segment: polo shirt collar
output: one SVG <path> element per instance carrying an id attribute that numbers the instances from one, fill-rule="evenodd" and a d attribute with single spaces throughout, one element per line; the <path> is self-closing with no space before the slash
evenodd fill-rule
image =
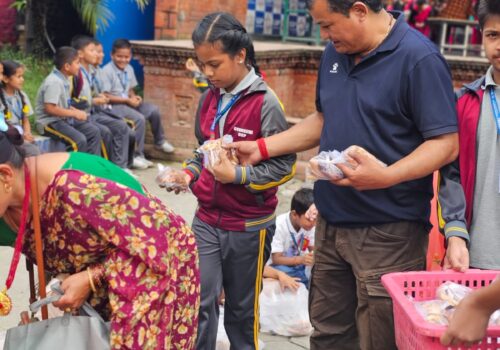
<path id="1" fill-rule="evenodd" d="M 494 67 L 490 66 L 486 73 L 484 83 L 482 86 L 483 89 L 485 89 L 488 87 L 495 87 L 498 85 L 496 84 L 493 78 L 493 68 Z"/>
<path id="2" fill-rule="evenodd" d="M 389 34 L 386 38 L 374 51 L 374 53 L 384 52 L 391 51 L 395 50 L 403 38 L 407 31 L 408 31 L 409 27 L 405 20 L 404 16 L 402 12 L 394 11 L 388 12 L 394 17 L 396 21 L 395 21 L 394 25 Z"/>
<path id="3" fill-rule="evenodd" d="M 249 72 L 232 91 L 228 91 L 223 88 L 220 89 L 220 93 L 221 95 L 228 94 L 233 95 L 233 96 L 237 94 L 251 86 L 258 78 L 258 76 L 255 72 L 255 68 L 254 70 L 253 66 Z"/>

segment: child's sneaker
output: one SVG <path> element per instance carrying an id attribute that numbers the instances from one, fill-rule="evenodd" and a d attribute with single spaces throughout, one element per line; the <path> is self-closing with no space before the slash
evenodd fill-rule
<path id="1" fill-rule="evenodd" d="M 132 168 L 137 169 L 143 170 L 148 168 L 148 165 L 143 158 L 139 157 L 136 157 L 133 159 Z"/>
<path id="2" fill-rule="evenodd" d="M 150 161 L 144 157 L 140 156 L 136 158 L 139 158 L 148 168 L 153 167 L 154 167 L 155 163 L 151 161 Z"/>
<path id="3" fill-rule="evenodd" d="M 155 148 L 162 151 L 166 153 L 172 153 L 175 151 L 175 147 L 168 142 L 169 141 L 164 141 L 162 145 L 155 145 Z"/>

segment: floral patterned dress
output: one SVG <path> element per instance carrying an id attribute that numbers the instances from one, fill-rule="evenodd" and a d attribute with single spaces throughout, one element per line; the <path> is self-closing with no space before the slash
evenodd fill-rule
<path id="1" fill-rule="evenodd" d="M 100 312 L 99 306 L 107 306 L 111 323 L 110 345 L 112 349 L 193 349 L 196 337 L 200 288 L 197 250 L 193 234 L 182 218 L 176 215 L 153 196 L 147 193 L 143 195 L 118 183 L 73 170 L 62 170 L 57 173 L 41 199 L 41 221 L 44 249 L 44 260 L 47 271 L 55 273 L 75 273 L 84 270 L 93 263 L 102 263 L 106 270 L 104 287 L 92 296 L 91 302 Z M 35 261 L 35 251 L 33 230 L 30 224 L 23 250 L 30 260 Z"/>

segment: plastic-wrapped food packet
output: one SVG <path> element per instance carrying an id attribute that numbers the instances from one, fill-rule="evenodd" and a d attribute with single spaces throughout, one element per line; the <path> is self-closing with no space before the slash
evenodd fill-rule
<path id="1" fill-rule="evenodd" d="M 447 302 L 442 300 L 430 300 L 428 301 L 422 301 L 414 303 L 415 307 L 417 310 L 427 322 L 440 325 L 449 325 L 449 320 L 455 308 Z"/>
<path id="2" fill-rule="evenodd" d="M 448 302 L 451 306 L 457 306 L 463 298 L 464 298 L 472 292 L 472 289 L 466 286 L 462 285 L 452 282 L 448 281 L 439 286 L 436 291 L 436 295 L 438 299 Z"/>
<path id="3" fill-rule="evenodd" d="M 186 174 L 184 171 L 167 166 L 163 166 L 162 164 L 158 164 L 158 174 L 156 178 L 156 182 L 160 187 L 164 187 L 170 190 L 175 190 L 183 192 L 189 191 L 188 183 L 187 185 L 186 180 Z"/>
<path id="4" fill-rule="evenodd" d="M 221 152 L 226 152 L 226 154 L 231 163 L 235 165 L 240 164 L 236 156 L 236 153 L 234 149 L 228 150 L 222 148 L 222 145 L 229 144 L 233 142 L 233 137 L 230 135 L 224 135 L 222 138 L 214 140 L 207 140 L 198 150 L 203 154 L 204 164 L 205 167 L 212 167 L 220 162 L 220 156 Z"/>
<path id="5" fill-rule="evenodd" d="M 362 153 L 378 161 L 383 166 L 388 166 L 379 160 L 366 150 L 359 146 L 354 145 L 341 152 L 336 150 L 330 151 L 324 151 L 312 158 L 309 162 L 312 176 L 318 180 L 339 180 L 345 177 L 343 172 L 335 164 L 344 164 L 354 169 L 360 164 L 354 159 L 355 154 Z"/>

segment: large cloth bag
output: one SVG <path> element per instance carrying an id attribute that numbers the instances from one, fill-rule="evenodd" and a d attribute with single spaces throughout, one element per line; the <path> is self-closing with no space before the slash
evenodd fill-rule
<path id="1" fill-rule="evenodd" d="M 83 350 L 110 350 L 109 342 L 110 324 L 105 322 L 97 312 L 86 302 L 80 309 L 80 316 L 75 316 L 70 313 L 66 313 L 61 317 L 49 319 L 9 329 L 6 336 L 4 350 L 51 350 L 60 349 Z M 43 305 L 47 305 L 56 301 L 61 297 L 62 293 L 57 285 L 51 289 L 58 294 L 43 299 L 30 305 L 30 310 L 34 313 L 38 311 Z"/>

